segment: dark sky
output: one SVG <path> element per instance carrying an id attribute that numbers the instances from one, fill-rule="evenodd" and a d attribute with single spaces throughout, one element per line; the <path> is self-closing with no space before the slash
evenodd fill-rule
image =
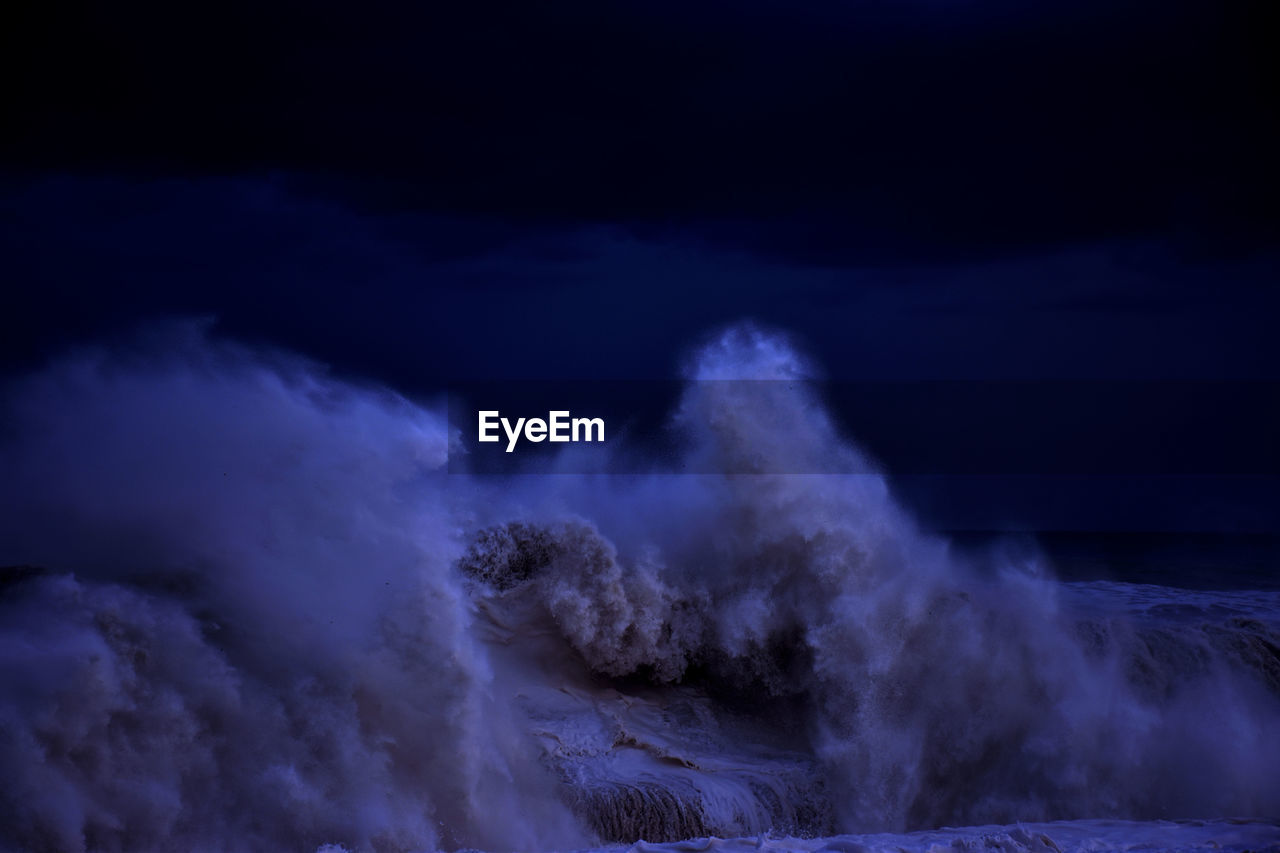
<path id="1" fill-rule="evenodd" d="M 459 377 L 667 377 L 701 334 L 744 317 L 791 331 L 836 380 L 1280 379 L 1276 150 L 1280 150 L 1275 35 L 1262 2 L 1184 2 L 600 2 L 584 3 L 21 3 L 3 28 L 2 246 L 7 294 L 0 348 L 6 373 L 26 369 L 75 342 L 122 332 L 154 317 L 213 315 L 223 334 L 294 348 L 344 371 L 419 392 Z M 1200 420 L 1188 440 L 1228 442 L 1231 430 Z M 1276 505 L 1249 499 L 1252 528 Z M 1275 495 L 1271 479 L 1249 493 Z"/>

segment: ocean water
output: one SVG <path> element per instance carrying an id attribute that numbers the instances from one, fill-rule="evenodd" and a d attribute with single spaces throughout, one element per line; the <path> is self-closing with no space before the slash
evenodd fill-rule
<path id="1" fill-rule="evenodd" d="M 79 352 L 8 388 L 1 460 L 7 484 L 0 538 L 0 727 L 0 850 L 585 850 L 589 849 L 956 850 L 1280 850 L 1280 591 L 1146 582 L 1163 576 L 1058 572 L 1050 550 L 969 548 L 923 529 L 801 382 L 719 383 L 715 379 L 803 379 L 813 372 L 781 337 L 737 327 L 690 358 L 688 390 L 673 413 L 690 470 L 736 472 L 681 474 L 679 463 L 647 473 L 476 477 L 445 473 L 456 442 L 443 413 L 385 390 L 340 381 L 302 360 L 211 341 L 189 328 L 152 352 Z M 827 459 L 846 475 L 743 474 L 743 470 L 816 470 Z"/>
<path id="2" fill-rule="evenodd" d="M 627 849 L 635 851 L 666 851 L 689 853 L 704 851 L 785 851 L 799 853 L 916 853 L 966 853 L 970 851 L 998 851 L 1002 853 L 1094 853 L 1127 850 L 1193 851 L 1197 850 L 1248 851 L 1274 850 L 1280 843 L 1280 832 L 1273 823 L 1257 821 L 1148 821 L 1094 820 L 942 829 L 900 834 L 886 833 L 838 836 L 810 839 L 764 836 L 728 840 L 704 839 L 663 844 L 638 843 Z"/>

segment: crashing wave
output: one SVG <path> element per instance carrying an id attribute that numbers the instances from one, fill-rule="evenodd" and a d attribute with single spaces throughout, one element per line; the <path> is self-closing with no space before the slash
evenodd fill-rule
<path id="1" fill-rule="evenodd" d="M 1277 660 L 1280 603 L 1260 596 L 1058 584 L 1044 566 L 976 565 L 917 527 L 880 475 L 797 378 L 812 372 L 780 338 L 749 328 L 728 331 L 695 357 L 675 418 L 695 469 L 730 473 L 470 478 L 443 471 L 450 438 L 443 418 L 389 392 L 337 382 L 312 365 L 193 338 L 153 358 L 82 353 L 10 388 L 0 460 L 7 479 L 0 529 L 4 562 L 49 567 L 8 571 L 0 584 L 0 765 L 0 850 L 233 849 L 579 849 L 593 843 L 786 833 L 807 851 L 829 835 L 1080 818 L 1138 820 L 1280 814 Z M 791 475 L 765 472 L 825 469 L 839 474 Z"/>

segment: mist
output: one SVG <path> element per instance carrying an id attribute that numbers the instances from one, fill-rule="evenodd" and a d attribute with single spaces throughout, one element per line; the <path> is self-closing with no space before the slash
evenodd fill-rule
<path id="1" fill-rule="evenodd" d="M 460 440 L 441 411 L 380 386 L 343 380 L 304 358 L 219 340 L 200 324 L 177 324 L 127 346 L 80 349 L 7 386 L 0 466 L 6 473 L 0 542 L 0 647 L 2 651 L 0 845 L 9 850 L 190 849 L 533 850 L 771 832 L 815 835 L 1070 819 L 1212 818 L 1280 813 L 1280 722 L 1279 603 L 1259 595 L 1253 609 L 1156 592 L 1141 601 L 1057 581 L 1044 559 L 963 559 L 912 519 L 875 465 L 835 424 L 804 382 L 721 383 L 722 379 L 809 380 L 819 372 L 784 335 L 745 324 L 717 332 L 688 355 L 686 393 L 671 417 L 691 469 L 729 474 L 636 473 L 485 477 L 445 473 Z M 740 473 L 811 469 L 829 462 L 841 475 Z"/>

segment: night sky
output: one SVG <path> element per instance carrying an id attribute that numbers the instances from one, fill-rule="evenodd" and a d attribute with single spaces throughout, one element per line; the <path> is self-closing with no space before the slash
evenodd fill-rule
<path id="1" fill-rule="evenodd" d="M 1280 378 L 1277 171 L 1272 163 L 1280 146 L 1275 38 L 1262 2 L 1078 2 L 650 3 L 421 3 L 21 4 L 2 29 L 5 86 L 0 239 L 5 296 L 0 343 L 4 375 L 16 376 L 75 345 L 130 335 L 167 317 L 212 317 L 217 335 L 295 350 L 348 374 L 424 395 L 455 379 L 667 378 L 706 334 L 744 318 L 788 332 L 833 381 L 1215 381 L 1240 383 L 1251 419 L 1280 424 L 1268 395 Z M 1243 446 L 1233 465 L 1168 469 L 1185 477 L 1065 477 L 919 478 L 901 488 L 936 526 L 1280 532 L 1275 445 L 1256 427 L 1241 445 L 1233 418 L 1201 411 L 1174 424 L 1172 446 Z M 946 439 L 946 423 L 904 418 L 890 405 L 882 415 L 838 412 L 892 470 L 914 470 L 911 448 Z M 952 402 L 957 422 L 1009 422 L 986 392 Z"/>

